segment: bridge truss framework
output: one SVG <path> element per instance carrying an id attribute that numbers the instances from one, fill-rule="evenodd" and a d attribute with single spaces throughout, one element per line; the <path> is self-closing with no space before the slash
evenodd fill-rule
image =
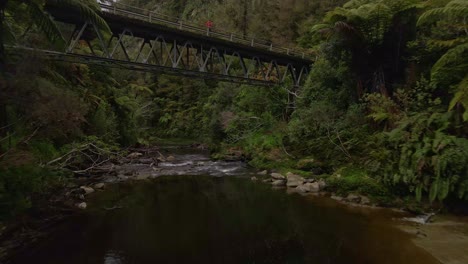
<path id="1" fill-rule="evenodd" d="M 300 86 L 309 72 L 309 65 L 298 66 L 292 63 L 281 65 L 274 59 L 266 60 L 262 57 L 253 55 L 247 56 L 238 51 L 220 48 L 212 44 L 195 44 L 189 40 L 180 40 L 176 39 L 166 40 L 165 34 L 157 34 L 153 39 L 136 37 L 130 28 L 126 28 L 120 33 L 113 33 L 109 40 L 105 40 L 100 30 L 93 24 L 86 22 L 81 25 L 76 25 L 66 49 L 65 53 L 50 52 L 46 54 L 60 60 L 84 63 L 94 63 L 133 70 L 152 72 L 157 72 L 198 77 L 233 82 L 261 85 L 271 85 L 288 82 L 295 86 Z M 89 49 L 90 54 L 86 54 L 83 49 L 85 47 Z"/>

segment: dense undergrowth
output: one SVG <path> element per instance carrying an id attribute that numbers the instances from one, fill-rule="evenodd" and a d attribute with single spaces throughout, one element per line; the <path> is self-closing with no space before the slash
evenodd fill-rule
<path id="1" fill-rule="evenodd" d="M 34 205 L 34 197 L 45 194 L 65 181 L 48 163 L 82 142 L 100 142 L 101 148 L 114 150 L 118 147 L 154 144 L 164 138 L 193 138 L 210 144 L 217 157 L 245 158 L 252 166 L 284 172 L 291 171 L 305 176 L 327 178 L 329 190 L 339 194 L 360 193 L 369 196 L 379 203 L 393 206 L 414 205 L 418 201 L 456 201 L 466 205 L 468 197 L 468 72 L 467 23 L 468 7 L 466 1 L 454 0 L 423 1 L 415 0 L 382 1 L 378 0 L 326 1 L 267 2 L 243 0 L 242 6 L 228 0 L 223 6 L 216 0 L 193 6 L 196 1 L 153 0 L 144 5 L 156 5 L 166 11 L 183 10 L 183 19 L 210 18 L 237 32 L 252 33 L 287 44 L 300 45 L 313 51 L 317 57 L 305 84 L 297 89 L 286 84 L 269 88 L 176 77 L 159 74 L 139 73 L 93 65 L 51 62 L 32 52 L 7 55 L 2 49 L 0 85 L 0 188 L 1 218 L 5 219 Z M 8 1 L 2 21 L 14 33 L 24 33 L 32 28 L 45 31 L 47 38 L 35 31 L 13 40 L 4 32 L 1 43 L 54 43 L 54 31 L 43 24 L 44 17 L 36 17 L 27 11 L 34 2 L 41 9 L 45 1 Z M 84 54 L 91 51 L 82 42 L 79 47 Z M 291 34 L 280 35 L 287 24 Z M 295 18 L 287 23 L 282 21 L 289 16 Z M 293 8 L 278 8 L 288 4 Z M 270 17 L 279 15 L 279 21 Z"/>

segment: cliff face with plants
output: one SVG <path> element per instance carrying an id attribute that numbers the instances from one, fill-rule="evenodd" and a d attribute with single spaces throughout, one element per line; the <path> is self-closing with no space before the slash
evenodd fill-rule
<path id="1" fill-rule="evenodd" d="M 371 0 L 332 1 L 324 0 L 253 1 L 213 0 L 181 1 L 171 0 L 121 0 L 125 4 L 150 9 L 202 25 L 207 20 L 214 21 L 215 28 L 275 41 L 286 46 L 299 46 L 312 50 L 317 56 L 306 84 L 294 92 L 288 85 L 268 88 L 134 72 L 88 65 L 51 62 L 36 54 L 11 54 L 1 49 L 0 104 L 0 201 L 2 218 L 14 215 L 32 206 L 35 199 L 66 183 L 67 175 L 61 172 L 52 173 L 46 164 L 80 144 L 98 142 L 103 150 L 140 144 L 147 145 L 159 138 L 187 137 L 211 143 L 218 156 L 241 150 L 252 165 L 259 168 L 292 169 L 306 174 L 311 173 L 328 179 L 332 190 L 344 193 L 355 192 L 369 194 L 384 203 L 391 204 L 394 196 L 407 197 L 432 201 L 466 201 L 468 197 L 468 41 L 468 3 L 462 0 L 399 0 L 393 1 Z M 63 45 L 63 38 L 57 29 L 64 26 L 53 22 L 43 9 L 48 0 L 7 1 L 2 13 L 2 44 L 35 43 L 42 46 Z M 105 30 L 94 1 L 71 0 L 66 2 L 84 16 L 97 22 Z"/>

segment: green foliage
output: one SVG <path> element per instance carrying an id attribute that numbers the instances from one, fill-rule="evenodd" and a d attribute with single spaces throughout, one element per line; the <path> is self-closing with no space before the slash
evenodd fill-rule
<path id="1" fill-rule="evenodd" d="M 378 200 L 383 200 L 391 196 L 390 190 L 382 183 L 377 180 L 373 178 L 369 177 L 365 170 L 350 166 L 352 167 L 346 167 L 339 170 L 332 176 L 327 179 L 327 189 L 337 193 L 344 196 L 351 193 L 366 195 Z"/>
<path id="2" fill-rule="evenodd" d="M 43 11 L 41 4 L 34 1 L 30 1 L 28 5 L 28 10 L 31 17 L 35 19 L 35 23 L 38 27 L 38 28 L 44 32 L 46 36 L 50 41 L 52 43 L 56 44 L 58 48 L 63 49 L 65 45 L 65 41 L 61 33 L 56 24 L 48 14 Z"/>
<path id="3" fill-rule="evenodd" d="M 451 125 L 452 112 L 444 113 L 433 112 L 435 113 L 416 113 L 400 121 L 397 128 L 386 134 L 386 139 L 392 152 L 385 159 L 386 165 L 383 169 L 385 181 L 396 183 L 403 183 L 416 193 L 417 200 L 421 199 L 423 191 L 429 194 L 430 201 L 437 199 L 442 201 L 448 196 L 449 192 L 457 193 L 460 199 L 468 198 L 468 190 L 465 183 L 468 179 L 468 139 L 457 137 L 448 133 Z"/>
<path id="4" fill-rule="evenodd" d="M 50 140 L 44 139 L 46 140 L 38 140 L 31 142 L 30 147 L 31 145 L 31 150 L 34 155 L 38 161 L 39 160 L 42 163 L 47 162 L 51 160 L 55 157 L 56 157 L 59 152 L 58 151 Z"/>
<path id="5" fill-rule="evenodd" d="M 448 85 L 461 82 L 463 78 L 467 77 L 468 67 L 468 63 L 466 59 L 468 56 L 468 41 L 467 43 L 458 45 L 451 49 L 446 52 L 433 66 L 431 72 L 431 79 L 434 83 L 439 84 L 443 84 Z"/>
<path id="6" fill-rule="evenodd" d="M 370 112 L 368 116 L 378 123 L 385 122 L 385 127 L 389 126 L 392 127 L 397 121 L 401 119 L 401 114 L 400 108 L 395 101 L 381 94 L 373 93 L 375 94 L 367 94 L 364 99 L 366 101 L 368 110 Z"/>
<path id="7" fill-rule="evenodd" d="M 39 198 L 59 185 L 64 183 L 64 179 L 60 172 L 56 172 L 36 166 L 28 166 L 26 167 L 19 167 L 3 169 L 0 169 L 0 220 L 2 220 L 16 215 L 23 212 L 36 204 L 38 198 Z"/>
<path id="8" fill-rule="evenodd" d="M 467 76 L 461 81 L 453 98 L 449 106 L 449 110 L 453 110 L 454 108 L 457 104 L 461 104 L 465 109 L 463 116 L 464 121 L 468 121 L 468 73 Z"/>
<path id="9" fill-rule="evenodd" d="M 418 27 L 424 24 L 435 23 L 441 19 L 448 19 L 454 21 L 465 18 L 468 14 L 468 3 L 463 0 L 453 0 L 448 2 L 446 6 L 437 8 L 433 8 L 428 10 L 421 15 L 418 20 Z"/>

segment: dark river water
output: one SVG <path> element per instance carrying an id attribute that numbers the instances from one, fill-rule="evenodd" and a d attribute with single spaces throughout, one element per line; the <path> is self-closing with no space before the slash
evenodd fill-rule
<path id="1" fill-rule="evenodd" d="M 12 263 L 35 264 L 39 263 L 56 264 L 134 264 L 179 263 L 258 263 L 371 264 L 426 264 L 437 263 L 426 253 L 412 244 L 409 237 L 392 226 L 390 211 L 381 212 L 364 209 L 349 209 L 329 199 L 288 194 L 283 190 L 273 190 L 269 185 L 251 181 L 247 177 L 226 176 L 220 177 L 195 175 L 167 176 L 145 181 L 126 182 L 109 186 L 106 190 L 90 195 L 88 209 L 81 214 L 71 217 L 53 229 L 46 239 L 24 251 Z M 234 170 L 222 164 L 216 172 L 228 173 Z M 174 164 L 187 165 L 177 156 Z M 212 162 L 204 159 L 209 165 L 213 168 Z M 190 168 L 204 167 L 199 164 Z M 116 207 L 120 209 L 105 210 Z"/>

